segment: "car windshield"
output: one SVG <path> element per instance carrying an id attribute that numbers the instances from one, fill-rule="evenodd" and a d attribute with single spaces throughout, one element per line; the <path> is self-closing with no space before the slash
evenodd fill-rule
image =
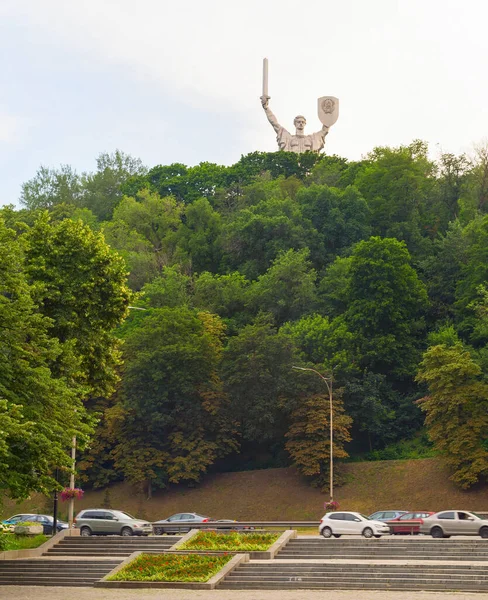
<path id="1" fill-rule="evenodd" d="M 479 518 L 479 519 L 484 520 L 488 520 L 488 516 L 487 515 L 483 515 L 473 512 L 474 513 L 470 513 L 472 514 Z"/>
<path id="2" fill-rule="evenodd" d="M 115 516 L 119 518 L 126 519 L 128 518 L 129 519 L 135 520 L 135 517 L 127 513 L 120 511 L 113 511 Z"/>
<path id="3" fill-rule="evenodd" d="M 374 520 L 369 517 L 365 515 L 360 513 L 360 515 L 363 519 L 368 520 Z"/>

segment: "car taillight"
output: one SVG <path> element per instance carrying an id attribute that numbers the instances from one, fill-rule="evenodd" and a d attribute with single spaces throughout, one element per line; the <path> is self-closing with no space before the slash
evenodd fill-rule
<path id="1" fill-rule="evenodd" d="M 77 520 L 76 522 L 76 518 L 74 518 L 73 523 L 74 524 L 76 524 Z"/>
<path id="2" fill-rule="evenodd" d="M 208 522 L 209 520 L 210 519 L 206 518 L 201 521 L 203 522 Z"/>
<path id="3" fill-rule="evenodd" d="M 320 522 L 321 523 L 325 520 L 323 519 L 321 519 Z"/>

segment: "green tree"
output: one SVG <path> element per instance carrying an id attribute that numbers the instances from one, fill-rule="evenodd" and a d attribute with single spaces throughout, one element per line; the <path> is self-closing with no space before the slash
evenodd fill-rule
<path id="1" fill-rule="evenodd" d="M 59 340 L 63 351 L 56 363 L 59 374 L 69 377 L 79 386 L 78 392 L 84 396 L 109 394 L 113 391 L 117 376 L 116 369 L 119 363 L 119 343 L 112 330 L 124 320 L 131 295 L 126 283 L 126 268 L 122 259 L 108 247 L 100 233 L 94 233 L 87 225 L 67 219 L 60 222 L 51 222 L 46 212 L 24 235 L 26 246 L 26 273 L 35 290 L 34 296 L 40 312 L 51 320 L 50 335 Z"/>
<path id="2" fill-rule="evenodd" d="M 208 200 L 204 198 L 200 198 L 186 207 L 182 216 L 182 222 L 176 234 L 177 242 L 176 258 L 181 264 L 189 266 L 195 272 L 216 271 L 220 260 L 220 250 L 217 240 L 221 231 L 221 217 L 211 206 Z"/>
<path id="3" fill-rule="evenodd" d="M 69 165 L 61 165 L 60 169 L 52 169 L 47 167 L 41 166 L 34 177 L 28 181 L 22 184 L 20 201 L 24 206 L 30 210 L 41 209 L 49 209 L 56 205 L 64 203 L 78 205 L 81 201 L 82 188 L 79 176 Z"/>
<path id="4" fill-rule="evenodd" d="M 249 302 L 256 312 L 262 310 L 271 314 L 275 317 L 276 323 L 280 325 L 289 320 L 294 320 L 300 317 L 303 313 L 313 311 L 316 300 L 316 293 L 315 284 L 316 274 L 308 259 L 309 253 L 307 249 L 296 251 L 290 249 L 277 257 L 266 273 L 262 275 L 251 285 L 249 293 Z"/>
<path id="5" fill-rule="evenodd" d="M 51 336 L 52 321 L 38 312 L 33 297 L 36 293 L 36 288 L 28 283 L 25 271 L 24 241 L 0 221 L 0 423 L 0 490 L 11 497 L 21 499 L 28 497 L 32 491 L 47 492 L 57 485 L 52 475 L 55 467 L 66 467 L 70 464 L 67 453 L 73 434 L 84 440 L 91 427 L 86 424 L 85 411 L 80 399 L 64 376 L 56 376 L 51 367 L 58 359 L 62 350 L 58 341 Z"/>
<path id="6" fill-rule="evenodd" d="M 443 456 L 452 473 L 451 479 L 464 490 L 481 480 L 486 481 L 488 474 L 488 449 L 485 444 L 488 437 L 488 384 L 481 380 L 481 369 L 461 343 L 450 346 L 442 345 L 431 346 L 424 354 L 417 377 L 417 381 L 428 384 L 429 394 L 420 401 L 420 407 L 426 413 L 425 423 L 430 437 L 435 447 Z"/>
<path id="7" fill-rule="evenodd" d="M 420 348 L 424 326 L 424 315 L 427 305 L 427 295 L 425 287 L 410 264 L 410 256 L 405 244 L 395 239 L 384 239 L 373 236 L 370 240 L 361 242 L 356 245 L 351 255 L 350 276 L 347 298 L 348 305 L 343 317 L 349 331 L 354 332 L 355 346 L 353 359 L 361 368 L 399 378 L 413 375 L 420 356 Z"/>
<path id="8" fill-rule="evenodd" d="M 255 322 L 242 328 L 237 335 L 230 339 L 224 353 L 222 369 L 222 378 L 230 398 L 232 413 L 239 422 L 243 440 L 260 443 L 281 440 L 286 429 L 286 414 L 281 405 L 281 398 L 289 393 L 292 382 L 290 378 L 292 365 L 295 364 L 295 349 L 291 339 L 284 334 L 277 331 L 268 316 L 261 315 Z"/>
<path id="9" fill-rule="evenodd" d="M 101 153 L 97 159 L 97 171 L 93 173 L 84 173 L 81 179 L 82 191 L 82 206 L 88 208 L 97 216 L 100 221 L 105 221 L 111 218 L 114 210 L 121 200 L 124 193 L 122 189 L 125 183 L 131 178 L 145 175 L 147 171 L 141 160 L 133 157 L 117 149 L 113 154 Z"/>
<path id="10" fill-rule="evenodd" d="M 215 460 L 237 448 L 233 420 L 227 411 L 228 402 L 217 374 L 222 351 L 223 326 L 219 318 L 209 313 L 199 313 L 186 307 L 173 308 L 163 307 L 145 313 L 138 327 L 129 330 L 124 349 L 125 365 L 123 371 L 123 401 L 118 413 L 118 443 L 113 452 L 116 468 L 134 483 L 145 483 L 149 490 L 153 484 L 161 487 L 181 481 L 198 481 Z"/>
<path id="11" fill-rule="evenodd" d="M 370 211 L 368 205 L 356 188 L 349 186 L 344 190 L 325 186 L 311 185 L 312 186 L 298 190 L 297 199 L 302 208 L 303 216 L 311 221 L 314 228 L 318 231 L 325 254 L 322 258 L 322 264 L 331 261 L 355 243 L 371 236 Z"/>
<path id="12" fill-rule="evenodd" d="M 371 222 L 373 226 L 373 234 L 385 237 L 393 237 L 406 242 L 407 246 L 412 254 L 424 256 L 429 249 L 429 244 L 424 234 L 423 217 L 430 197 L 434 194 L 436 189 L 435 166 L 427 157 L 427 144 L 415 140 L 411 145 L 397 148 L 376 148 L 368 156 L 368 160 L 356 177 L 355 184 L 368 203 L 371 210 Z M 430 235 L 435 234 L 436 227 L 426 232 Z"/>
<path id="13" fill-rule="evenodd" d="M 313 253 L 318 254 L 318 235 L 309 221 L 303 218 L 299 204 L 290 198 L 280 199 L 272 198 L 240 211 L 234 218 L 227 223 L 223 230 L 222 241 L 224 252 L 224 263 L 233 269 L 237 269 L 246 276 L 252 279 L 265 272 L 280 252 L 285 252 L 290 249 L 299 250 L 307 247 L 312 249 Z"/>

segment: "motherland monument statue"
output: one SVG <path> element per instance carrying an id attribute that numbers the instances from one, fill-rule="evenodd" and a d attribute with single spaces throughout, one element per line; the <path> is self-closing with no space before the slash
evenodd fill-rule
<path id="1" fill-rule="evenodd" d="M 268 58 L 263 58 L 263 86 L 261 100 L 262 105 L 268 119 L 277 134 L 277 141 L 280 150 L 300 153 L 308 151 L 319 153 L 323 148 L 325 144 L 325 137 L 329 132 L 329 128 L 337 121 L 339 114 L 339 101 L 336 97 L 328 96 L 318 98 L 318 116 L 323 125 L 321 130 L 315 133 L 308 135 L 304 134 L 306 120 L 304 116 L 299 115 L 293 119 L 297 134 L 293 135 L 280 124 L 269 107 L 270 96 L 268 94 Z"/>

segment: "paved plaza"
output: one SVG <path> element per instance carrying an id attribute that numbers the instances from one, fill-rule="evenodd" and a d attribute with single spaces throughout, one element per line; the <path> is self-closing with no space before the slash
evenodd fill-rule
<path id="1" fill-rule="evenodd" d="M 76 598 L 76 600 L 320 600 L 450 600 L 480 600 L 488 598 L 488 594 L 481 593 L 425 592 L 410 592 L 360 591 L 296 590 L 292 591 L 286 590 L 267 591 L 253 590 L 232 591 L 228 590 L 198 591 L 165 589 L 161 590 L 135 590 L 55 587 L 36 587 L 0 586 L 0 600 L 66 600 L 66 598 Z"/>

